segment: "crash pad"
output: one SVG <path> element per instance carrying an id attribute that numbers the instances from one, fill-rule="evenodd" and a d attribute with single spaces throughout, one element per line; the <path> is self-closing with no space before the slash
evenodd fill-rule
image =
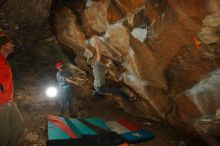
<path id="1" fill-rule="evenodd" d="M 71 118 L 67 118 L 48 115 L 48 135 L 47 146 L 92 146 L 99 146 L 101 142 L 104 146 L 128 146 L 128 145 L 125 138 L 115 132 L 112 132 L 112 131 L 101 118 L 87 118 L 83 119 Z"/>
<path id="2" fill-rule="evenodd" d="M 132 144 L 144 141 L 149 140 L 155 137 L 154 133 L 150 131 L 139 127 L 138 125 L 127 120 L 122 118 L 121 118 L 114 121 L 106 122 L 106 125 L 114 131 L 119 134 L 126 139 L 129 144 Z"/>

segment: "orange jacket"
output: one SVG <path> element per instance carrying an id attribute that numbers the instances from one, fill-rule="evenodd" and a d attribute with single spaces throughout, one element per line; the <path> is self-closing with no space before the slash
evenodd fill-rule
<path id="1" fill-rule="evenodd" d="M 0 83 L 3 87 L 4 90 L 3 93 L 0 89 L 0 105 L 2 105 L 6 103 L 8 103 L 12 101 L 13 91 L 13 82 L 11 70 L 10 66 L 8 62 L 4 56 L 0 53 Z"/>

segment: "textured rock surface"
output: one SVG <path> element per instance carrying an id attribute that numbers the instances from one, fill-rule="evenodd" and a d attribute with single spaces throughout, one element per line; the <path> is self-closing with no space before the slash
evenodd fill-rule
<path id="1" fill-rule="evenodd" d="M 15 40 L 17 41 L 13 42 L 15 43 L 19 51 L 24 51 L 20 48 L 26 49 L 24 48 L 31 48 L 33 44 L 31 43 L 36 41 L 36 37 L 38 37 L 37 40 L 41 42 L 41 36 L 47 35 L 48 31 L 47 19 L 49 15 L 50 11 L 51 0 L 40 1 L 36 0 L 31 1 L 31 2 L 27 0 L 23 0 L 20 2 L 15 1 L 17 0 L 6 1 L 1 1 L 0 4 L 0 30 L 2 29 L 13 38 L 20 38 Z M 44 32 L 44 34 L 40 33 Z"/>
<path id="2" fill-rule="evenodd" d="M 206 44 L 209 44 L 214 43 L 219 41 L 219 35 L 217 31 L 218 29 L 219 31 L 220 23 L 220 12 L 217 12 L 212 15 L 210 15 L 206 16 L 206 17 L 203 21 L 203 28 L 202 28 L 200 33 L 199 34 L 200 39 Z"/>
<path id="3" fill-rule="evenodd" d="M 87 34 L 94 32 L 101 33 L 103 33 L 106 29 L 108 25 L 107 16 L 107 10 L 109 6 L 110 0 L 102 0 L 104 1 L 94 2 L 87 8 L 84 11 L 83 19 L 83 23 L 85 27 Z"/>
<path id="4" fill-rule="evenodd" d="M 175 98 L 175 107 L 172 114 L 169 114 L 173 117 L 169 118 L 173 120 L 175 119 L 178 121 L 173 121 L 171 122 L 175 124 L 173 125 L 178 125 L 185 129 L 193 130 L 195 128 L 191 128 L 197 120 L 204 115 L 212 114 L 217 113 L 216 108 L 217 110 L 220 105 L 219 94 L 218 90 L 219 90 L 220 81 L 219 74 L 219 70 L 217 70 L 213 72 L 205 79 L 204 79 L 190 89 L 186 90 L 183 94 L 179 95 Z M 190 128 L 186 128 L 189 126 Z"/>
<path id="5" fill-rule="evenodd" d="M 197 120 L 208 114 L 216 112 L 220 105 L 218 97 L 218 77 L 218 69 L 219 63 L 217 62 L 219 53 L 218 49 L 219 35 L 218 31 L 219 27 L 219 6 L 218 1 L 198 0 L 188 1 L 160 0 L 154 1 L 150 0 L 144 1 L 140 0 L 136 1 L 131 0 L 127 1 L 119 0 L 108 1 L 104 0 L 102 1 L 94 1 L 84 11 L 86 21 L 82 23 L 87 28 L 81 31 L 90 38 L 92 33 L 100 34 L 100 42 L 104 57 L 104 63 L 106 67 L 106 72 L 111 74 L 109 77 L 117 82 L 122 82 L 128 86 L 133 90 L 133 94 L 137 94 L 140 100 L 133 104 L 128 104 L 120 101 L 120 105 L 129 113 L 137 116 L 144 117 L 167 122 L 188 132 L 198 135 L 198 125 Z M 86 43 L 87 45 L 85 48 L 86 52 L 93 53 L 95 49 L 91 49 L 92 43 L 92 39 Z M 193 38 L 198 35 L 200 39 L 200 48 L 195 48 Z M 65 28 L 61 28 L 55 24 L 60 31 L 64 33 Z M 77 39 L 77 35 L 72 35 L 72 40 Z M 216 43 L 210 47 L 204 44 Z M 203 132 L 204 135 L 210 135 L 206 132 Z M 88 58 L 88 53 L 83 54 Z M 75 26 L 81 26 L 75 22 Z M 73 49 L 74 48 L 67 44 L 66 45 Z M 65 44 L 65 40 L 60 42 Z M 76 42 L 72 45 L 76 46 Z M 59 20 L 59 17 L 54 18 Z M 79 47 L 74 49 L 81 49 Z"/>
<path id="6" fill-rule="evenodd" d="M 144 0 L 113 0 L 113 3 L 115 3 L 115 5 L 119 8 L 121 12 L 125 15 L 144 5 Z"/>
<path id="7" fill-rule="evenodd" d="M 73 12 L 69 9 L 65 7 L 61 9 L 60 13 L 55 16 L 59 19 L 56 19 L 55 24 L 56 22 L 56 32 L 58 41 L 62 42 L 63 43 L 67 46 L 73 49 L 74 53 L 78 55 L 82 54 L 82 52 L 85 47 L 85 46 L 83 43 L 84 39 L 85 41 L 85 36 L 80 30 L 77 24 L 76 23 L 76 17 Z"/>
<path id="8" fill-rule="evenodd" d="M 122 102 L 119 104 L 128 112 L 134 115 L 163 121 L 180 128 L 185 129 L 185 131 L 198 135 L 198 124 L 195 124 L 197 120 L 210 113 L 214 113 L 220 105 L 218 98 L 218 69 L 219 63 L 217 62 L 218 56 L 218 45 L 207 46 L 202 43 L 209 44 L 219 42 L 219 15 L 218 1 L 202 1 L 198 0 L 188 1 L 159 0 L 155 1 L 149 0 L 145 2 L 141 0 L 133 1 L 114 0 L 109 3 L 102 1 L 94 1 L 84 11 L 87 21 L 82 24 L 91 29 L 85 29 L 81 32 L 89 36 L 92 33 L 102 33 L 100 44 L 102 47 L 107 73 L 111 74 L 110 78 L 118 82 L 123 82 L 135 92 L 131 94 L 138 94 L 140 100 L 133 104 L 129 104 Z M 201 47 L 197 49 L 194 46 L 193 37 L 199 35 Z M 87 44 L 86 52 L 94 53 L 94 49 L 91 49 L 92 43 L 91 39 Z M 99 5 L 105 5 L 105 9 L 101 6 L 99 8 L 95 5 L 99 3 Z M 72 39 L 73 40 L 77 38 L 76 34 Z M 204 136 L 210 134 L 203 132 Z M 96 11 L 97 15 L 92 14 Z"/>

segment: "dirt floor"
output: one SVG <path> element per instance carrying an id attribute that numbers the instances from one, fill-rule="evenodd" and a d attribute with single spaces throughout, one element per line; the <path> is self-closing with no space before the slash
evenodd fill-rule
<path id="1" fill-rule="evenodd" d="M 132 144 L 135 146 L 198 146 L 193 140 L 182 135 L 170 127 L 168 126 L 145 119 L 133 117 L 126 113 L 119 107 L 115 101 L 113 96 L 104 96 L 98 99 L 90 98 L 91 99 L 85 98 L 73 98 L 74 110 L 78 117 L 78 118 L 89 117 L 97 117 L 101 118 L 106 121 L 112 121 L 118 118 L 122 117 L 137 124 L 143 128 L 151 131 L 155 133 L 156 137 L 154 139 L 136 144 Z M 54 115 L 59 116 L 59 104 L 57 99 L 49 99 L 44 96 L 37 95 L 38 91 L 37 89 L 30 89 L 30 86 L 28 90 L 35 91 L 35 93 L 31 92 L 27 93 L 24 91 L 18 91 L 16 95 L 16 100 L 21 111 L 26 124 L 25 134 L 24 135 L 17 145 L 18 146 L 44 146 L 47 138 L 46 134 L 47 118 L 48 115 Z M 68 113 L 65 114 L 68 116 Z M 22 98 L 19 96 L 23 96 Z"/>

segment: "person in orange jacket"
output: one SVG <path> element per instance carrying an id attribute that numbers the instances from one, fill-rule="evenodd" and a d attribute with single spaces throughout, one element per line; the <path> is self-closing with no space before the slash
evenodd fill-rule
<path id="1" fill-rule="evenodd" d="M 14 46 L 11 38 L 7 36 L 4 32 L 0 32 L 0 145 L 3 146 L 15 146 L 15 145 L 17 141 L 22 135 L 24 131 L 24 121 L 21 115 L 19 110 L 16 105 L 17 104 L 13 102 L 13 80 L 10 66 L 8 61 L 7 60 L 8 55 L 12 53 L 14 48 Z"/>

